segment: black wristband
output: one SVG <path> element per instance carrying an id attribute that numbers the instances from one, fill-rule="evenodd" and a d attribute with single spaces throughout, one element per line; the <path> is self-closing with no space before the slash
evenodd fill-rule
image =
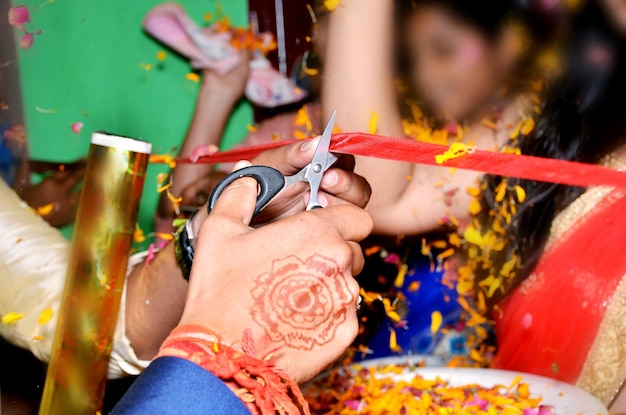
<path id="1" fill-rule="evenodd" d="M 191 243 L 192 240 L 189 236 L 188 226 L 190 226 L 195 214 L 188 219 L 187 223 L 181 226 L 175 234 L 175 255 L 178 265 L 182 272 L 184 278 L 188 281 L 190 277 L 191 270 L 194 258 L 195 251 Z"/>

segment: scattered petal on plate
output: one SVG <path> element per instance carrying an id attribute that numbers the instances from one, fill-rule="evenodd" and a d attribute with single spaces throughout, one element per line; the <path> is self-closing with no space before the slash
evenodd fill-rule
<path id="1" fill-rule="evenodd" d="M 72 131 L 76 134 L 80 134 L 84 124 L 81 122 L 76 122 L 75 124 L 74 122 L 71 126 Z"/>

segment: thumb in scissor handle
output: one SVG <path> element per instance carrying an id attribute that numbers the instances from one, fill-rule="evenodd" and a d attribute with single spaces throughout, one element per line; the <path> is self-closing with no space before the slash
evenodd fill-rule
<path id="1" fill-rule="evenodd" d="M 209 213 L 213 210 L 219 198 L 224 190 L 231 184 L 237 180 L 244 177 L 250 177 L 256 180 L 259 186 L 259 193 L 257 197 L 255 211 L 254 209 L 253 218 L 257 216 L 261 211 L 285 186 L 285 177 L 277 170 L 273 168 L 265 166 L 249 166 L 236 171 L 230 174 L 221 181 L 215 188 L 211 194 L 208 201 L 207 208 Z"/>

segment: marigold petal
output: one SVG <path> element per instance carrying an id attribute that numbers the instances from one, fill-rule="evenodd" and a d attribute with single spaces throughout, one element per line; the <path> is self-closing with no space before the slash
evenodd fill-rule
<path id="1" fill-rule="evenodd" d="M 51 320 L 54 315 L 54 311 L 50 308 L 47 308 L 41 312 L 38 320 L 38 324 L 42 325 L 47 323 Z"/>
<path id="2" fill-rule="evenodd" d="M 1 319 L 2 324 L 11 325 L 11 324 L 15 324 L 20 320 L 24 318 L 24 313 L 9 312 L 5 314 L 4 314 Z"/>

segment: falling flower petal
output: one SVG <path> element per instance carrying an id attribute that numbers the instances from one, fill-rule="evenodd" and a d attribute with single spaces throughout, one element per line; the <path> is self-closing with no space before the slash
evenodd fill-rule
<path id="1" fill-rule="evenodd" d="M 472 226 L 471 226 L 466 229 L 464 233 L 464 237 L 469 243 L 480 246 L 484 245 L 484 243 L 482 235 Z"/>
<path id="2" fill-rule="evenodd" d="M 176 167 L 176 161 L 168 154 L 165 154 L 161 155 L 151 155 L 149 159 L 150 163 L 157 164 L 166 164 L 172 169 Z"/>
<path id="3" fill-rule="evenodd" d="M 442 313 L 438 311 L 434 311 L 431 315 L 431 332 L 436 334 L 439 330 L 443 321 Z"/>
<path id="4" fill-rule="evenodd" d="M 15 324 L 20 320 L 24 318 L 24 314 L 22 313 L 10 312 L 4 315 L 3 315 L 1 320 L 2 324 L 11 325 L 11 324 Z"/>
<path id="5" fill-rule="evenodd" d="M 477 215 L 482 209 L 480 202 L 476 199 L 473 199 L 471 203 L 470 202 L 469 210 L 472 215 Z"/>
<path id="6" fill-rule="evenodd" d="M 473 152 L 474 148 L 467 146 L 462 143 L 453 143 L 446 152 L 440 155 L 436 155 L 435 158 L 437 164 L 442 164 L 448 161 L 465 155 Z"/>
<path id="7" fill-rule="evenodd" d="M 394 282 L 394 286 L 397 288 L 401 288 L 404 284 L 405 278 L 408 271 L 408 265 L 404 263 L 400 265 L 398 273 Z"/>
<path id="8" fill-rule="evenodd" d="M 42 325 L 47 323 L 51 320 L 54 315 L 54 311 L 50 308 L 46 308 L 48 309 L 43 310 L 40 315 L 38 320 L 38 324 Z"/>
<path id="9" fill-rule="evenodd" d="M 409 284 L 408 289 L 409 292 L 415 292 L 419 290 L 420 286 L 421 285 L 419 281 L 414 281 Z"/>
<path id="10" fill-rule="evenodd" d="M 191 72 L 186 75 L 185 78 L 186 79 L 193 82 L 198 83 L 200 80 L 200 76 L 199 78 L 198 74 Z"/>
<path id="11" fill-rule="evenodd" d="M 525 201 L 526 197 L 526 193 L 525 191 L 521 186 L 517 185 L 516 184 L 515 189 L 517 198 L 519 203 L 523 203 Z"/>
<path id="12" fill-rule="evenodd" d="M 84 122 L 75 122 L 77 123 L 73 123 L 71 126 L 72 131 L 76 134 L 80 134 L 84 124 L 82 123 Z"/>
<path id="13" fill-rule="evenodd" d="M 327 10 L 332 12 L 334 10 L 337 8 L 340 2 L 340 0 L 324 0 L 324 5 Z"/>
<path id="14" fill-rule="evenodd" d="M 137 225 L 133 233 L 133 238 L 136 243 L 141 243 L 145 241 L 147 239 L 146 238 L 142 229 Z"/>
<path id="15" fill-rule="evenodd" d="M 164 51 L 159 51 L 158 53 L 157 51 L 156 57 L 158 61 L 164 61 L 167 57 L 167 53 Z"/>
<path id="16" fill-rule="evenodd" d="M 45 216 L 50 214 L 54 209 L 55 207 L 55 203 L 52 203 L 36 208 L 36 213 L 41 216 Z"/>
<path id="17" fill-rule="evenodd" d="M 369 133 L 372 134 L 376 134 L 378 130 L 379 115 L 375 112 L 372 112 L 370 117 L 369 124 Z"/>
<path id="18" fill-rule="evenodd" d="M 155 236 L 161 239 L 166 240 L 173 240 L 175 236 L 169 233 L 156 233 Z"/>
<path id="19" fill-rule="evenodd" d="M 303 70 L 306 75 L 311 76 L 316 76 L 319 74 L 319 70 L 315 68 L 313 68 L 305 67 Z"/>
<path id="20" fill-rule="evenodd" d="M 16 6 L 10 8 L 8 14 L 8 21 L 10 25 L 20 27 L 26 23 L 30 22 L 30 16 L 28 8 L 25 6 Z"/>
<path id="21" fill-rule="evenodd" d="M 529 134 L 534 130 L 535 126 L 535 121 L 533 118 L 529 118 L 529 119 L 525 121 L 521 129 L 521 133 L 524 135 L 528 135 Z"/>
<path id="22" fill-rule="evenodd" d="M 20 38 L 18 43 L 19 47 L 23 49 L 27 49 L 31 47 L 34 41 L 34 37 L 33 34 L 29 33 L 24 33 Z"/>
<path id="23" fill-rule="evenodd" d="M 402 348 L 398 345 L 397 340 L 397 336 L 395 330 L 391 329 L 390 334 L 389 344 L 390 348 L 393 352 L 401 352 Z"/>

